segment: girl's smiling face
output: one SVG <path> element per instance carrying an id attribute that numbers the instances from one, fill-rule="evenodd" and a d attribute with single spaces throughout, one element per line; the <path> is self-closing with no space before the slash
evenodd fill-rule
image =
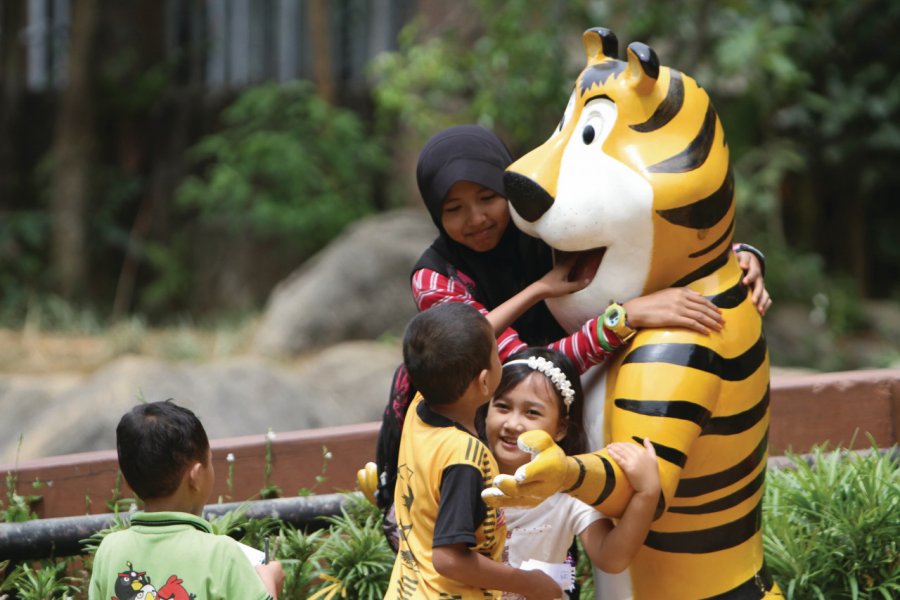
<path id="1" fill-rule="evenodd" d="M 443 202 L 441 210 L 441 223 L 445 231 L 450 238 L 476 252 L 486 252 L 496 247 L 507 228 L 510 218 L 508 203 L 505 197 L 490 189 L 469 181 L 457 181 L 449 190 Z"/>
<path id="2" fill-rule="evenodd" d="M 485 428 L 489 446 L 498 464 L 501 473 L 510 474 L 531 459 L 531 455 L 520 450 L 517 445 L 517 437 L 525 431 L 541 429 L 547 432 L 558 442 L 567 434 L 567 419 L 560 414 L 561 402 L 552 384 L 542 373 L 535 371 L 513 387 L 494 397 L 489 404 L 485 421 Z"/>

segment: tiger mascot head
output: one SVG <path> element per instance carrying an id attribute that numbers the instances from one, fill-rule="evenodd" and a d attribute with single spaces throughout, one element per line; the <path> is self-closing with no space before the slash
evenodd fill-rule
<path id="1" fill-rule="evenodd" d="M 545 241 L 559 253 L 580 253 L 572 274 L 579 279 L 592 279 L 592 283 L 580 292 L 546 302 L 563 327 L 572 332 L 613 299 L 619 302 L 668 287 L 683 285 L 712 273 L 732 259 L 729 249 L 734 225 L 733 182 L 724 132 L 708 95 L 693 79 L 673 69 L 660 66 L 654 50 L 639 42 L 628 45 L 626 62 L 618 60 L 617 38 L 609 29 L 592 28 L 582 35 L 588 64 L 580 74 L 559 126 L 545 143 L 509 166 L 504 183 L 517 227 Z"/>

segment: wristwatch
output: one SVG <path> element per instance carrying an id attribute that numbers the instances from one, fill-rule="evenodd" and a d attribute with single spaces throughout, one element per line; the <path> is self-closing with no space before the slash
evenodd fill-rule
<path id="1" fill-rule="evenodd" d="M 636 334 L 636 330 L 629 325 L 625 308 L 621 305 L 617 303 L 611 303 L 605 311 L 603 315 L 603 325 L 619 337 L 623 344 L 630 340 Z"/>

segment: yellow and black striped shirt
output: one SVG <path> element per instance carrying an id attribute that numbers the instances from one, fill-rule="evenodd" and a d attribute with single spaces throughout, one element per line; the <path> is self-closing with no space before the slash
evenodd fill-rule
<path id="1" fill-rule="evenodd" d="M 413 401 L 403 427 L 398 463 L 398 475 L 394 501 L 400 536 L 400 546 L 386 597 L 393 599 L 434 598 L 481 599 L 499 597 L 499 593 L 470 587 L 442 576 L 433 568 L 432 551 L 435 546 L 464 543 L 472 550 L 494 560 L 501 559 L 506 532 L 499 509 L 489 508 L 481 501 L 480 492 L 498 472 L 495 460 L 485 445 L 460 425 L 431 410 L 420 394 Z"/>

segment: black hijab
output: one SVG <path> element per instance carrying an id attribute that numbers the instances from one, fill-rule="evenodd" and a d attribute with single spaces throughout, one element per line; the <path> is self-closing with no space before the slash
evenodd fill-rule
<path id="1" fill-rule="evenodd" d="M 511 220 L 498 245 L 487 252 L 476 252 L 451 239 L 441 224 L 441 211 L 444 198 L 454 183 L 463 180 L 479 184 L 506 197 L 503 179 L 504 170 L 513 161 L 510 152 L 496 135 L 480 126 L 464 125 L 446 129 L 431 138 L 420 153 L 417 169 L 417 180 L 420 192 L 433 221 L 440 234 L 415 265 L 414 272 L 422 268 L 428 268 L 449 277 L 456 277 L 459 270 L 475 281 L 469 287 L 470 293 L 489 310 L 494 309 L 546 273 L 553 266 L 550 248 L 539 240 L 522 233 Z M 512 324 L 523 340 L 530 345 L 545 345 L 564 336 L 564 332 L 541 301 Z"/>

